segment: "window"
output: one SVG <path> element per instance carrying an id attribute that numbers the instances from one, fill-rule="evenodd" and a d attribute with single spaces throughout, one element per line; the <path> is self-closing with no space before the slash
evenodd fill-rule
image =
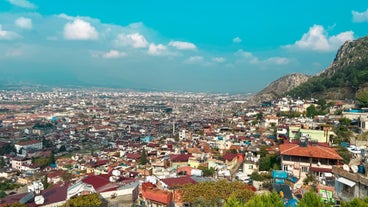
<path id="1" fill-rule="evenodd" d="M 288 171 L 288 165 L 284 165 L 283 168 L 284 171 Z"/>
<path id="2" fill-rule="evenodd" d="M 253 165 L 249 165 L 248 168 L 249 169 L 253 169 Z"/>
<path id="3" fill-rule="evenodd" d="M 308 172 L 308 170 L 309 168 L 305 166 L 302 166 L 301 170 L 303 171 L 301 172 Z"/>

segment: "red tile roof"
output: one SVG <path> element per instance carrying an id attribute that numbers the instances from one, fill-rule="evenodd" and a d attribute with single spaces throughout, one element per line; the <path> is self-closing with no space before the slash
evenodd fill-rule
<path id="1" fill-rule="evenodd" d="M 342 157 L 338 154 L 337 154 L 335 150 L 329 147 L 325 147 L 316 145 L 307 145 L 306 147 L 302 147 L 297 144 L 283 144 L 279 146 L 280 148 L 280 154 L 283 155 L 296 156 L 303 157 L 322 158 L 338 160 L 342 160 Z"/>
<path id="2" fill-rule="evenodd" d="M 173 195 L 171 192 L 158 189 L 156 186 L 151 183 L 142 183 L 142 196 L 146 199 L 151 200 L 156 202 L 165 204 L 166 205 L 170 204 L 173 200 Z"/>
<path id="3" fill-rule="evenodd" d="M 85 183 L 92 185 L 96 191 L 98 193 L 117 189 L 118 186 L 114 183 L 112 183 L 109 181 L 110 175 L 108 174 L 102 174 L 100 175 L 92 175 L 82 179 L 82 182 Z"/>
<path id="4" fill-rule="evenodd" d="M 224 160 L 228 161 L 232 161 L 236 156 L 237 158 L 237 154 L 228 153 L 223 156 Z"/>
<path id="5" fill-rule="evenodd" d="M 182 176 L 184 177 L 169 178 L 161 179 L 162 182 L 166 184 L 169 188 L 176 186 L 178 186 L 191 183 L 192 184 L 196 184 L 197 182 L 188 176 Z"/>
<path id="6" fill-rule="evenodd" d="M 189 157 L 193 157 L 189 154 L 170 154 L 170 160 L 173 162 L 187 162 L 189 159 Z"/>

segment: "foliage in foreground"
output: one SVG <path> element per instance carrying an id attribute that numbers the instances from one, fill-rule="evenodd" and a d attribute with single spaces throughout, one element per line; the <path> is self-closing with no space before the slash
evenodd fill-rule
<path id="1" fill-rule="evenodd" d="M 183 202 L 188 202 L 192 204 L 192 206 L 218 206 L 222 203 L 226 201 L 229 197 L 236 198 L 239 203 L 246 203 L 254 194 L 247 186 L 247 185 L 241 182 L 230 182 L 225 180 L 221 180 L 214 182 L 216 181 L 203 182 L 196 184 L 192 184 L 184 185 L 180 190 L 182 197 Z"/>
<path id="2" fill-rule="evenodd" d="M 98 194 L 95 193 L 93 194 L 79 196 L 72 198 L 66 202 L 63 206 L 64 207 L 98 207 L 102 205 L 102 201 L 100 199 Z"/>
<path id="3" fill-rule="evenodd" d="M 283 201 L 282 200 L 280 196 L 274 190 L 272 193 L 257 195 L 254 196 L 243 206 L 248 207 L 271 207 L 269 206 L 276 207 L 284 207 Z"/>

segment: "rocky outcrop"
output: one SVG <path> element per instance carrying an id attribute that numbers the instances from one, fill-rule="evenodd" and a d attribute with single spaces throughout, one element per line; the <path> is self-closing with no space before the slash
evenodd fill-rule
<path id="1" fill-rule="evenodd" d="M 337 70 L 344 68 L 350 65 L 352 65 L 365 59 L 367 59 L 368 49 L 368 36 L 352 41 L 346 41 L 339 49 L 334 60 L 328 68 L 327 68 L 319 74 L 317 75 L 321 76 L 326 75 L 327 77 L 331 77 L 335 74 Z"/>
<path id="2" fill-rule="evenodd" d="M 252 98 L 252 102 L 255 103 L 259 103 L 263 101 L 267 101 L 272 100 L 278 97 L 282 96 L 288 91 L 294 88 L 307 81 L 310 77 L 310 76 L 304 74 L 298 73 L 292 73 L 294 74 L 287 75 L 282 77 L 275 81 L 271 83 L 265 88 L 253 97 Z"/>

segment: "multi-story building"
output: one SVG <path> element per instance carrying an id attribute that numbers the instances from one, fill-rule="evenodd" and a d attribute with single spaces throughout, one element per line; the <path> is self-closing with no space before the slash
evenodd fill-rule
<path id="1" fill-rule="evenodd" d="M 42 141 L 40 140 L 28 140 L 30 141 L 26 141 L 20 142 L 16 144 L 15 143 L 15 147 L 18 153 L 19 153 L 21 149 L 28 150 L 42 150 L 43 146 Z"/>
<path id="2" fill-rule="evenodd" d="M 298 144 L 293 144 L 289 143 L 280 145 L 281 163 L 282 170 L 287 171 L 291 173 L 296 177 L 301 178 L 306 177 L 307 173 L 311 171 L 317 174 L 325 172 L 332 172 L 332 166 L 337 165 L 341 160 L 342 162 L 342 157 L 332 148 L 304 142 Z"/>

